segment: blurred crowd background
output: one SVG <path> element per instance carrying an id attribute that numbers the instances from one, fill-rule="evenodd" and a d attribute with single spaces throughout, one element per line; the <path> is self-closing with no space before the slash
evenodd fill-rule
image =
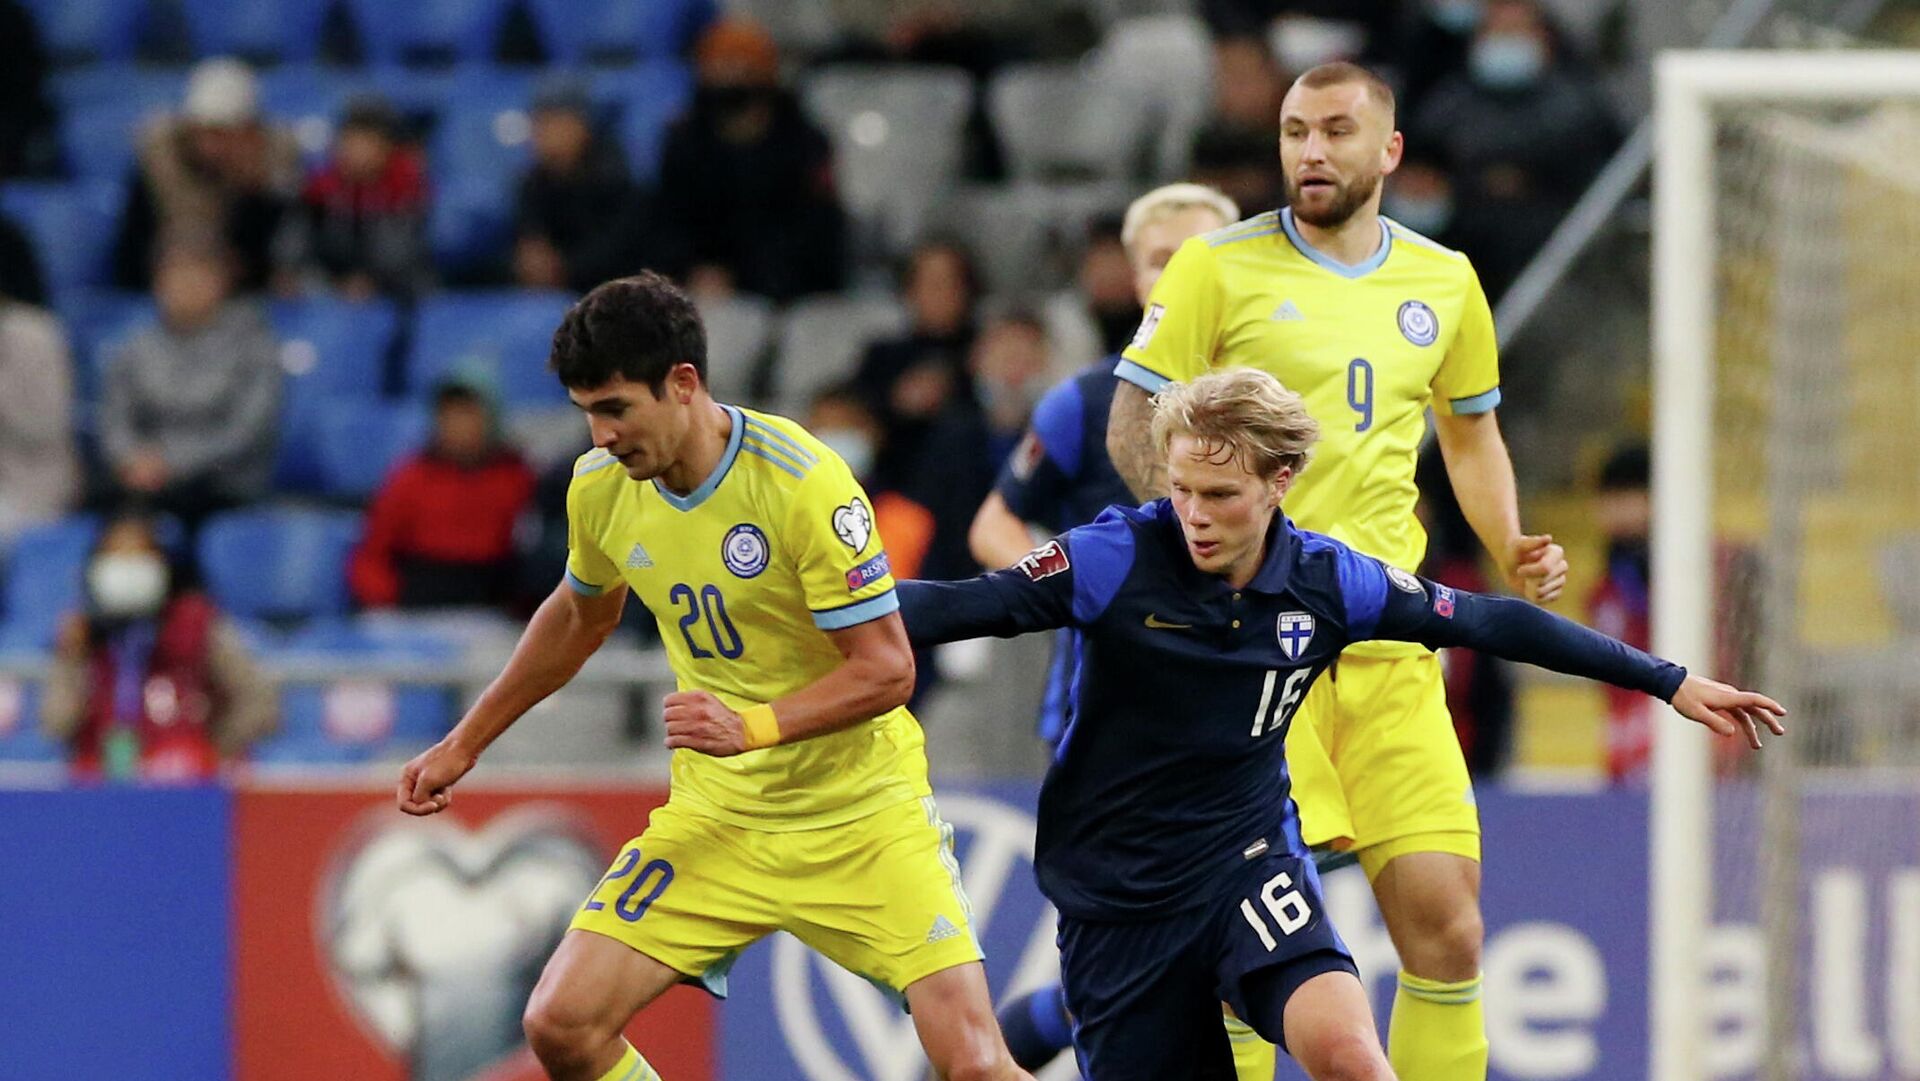
<path id="1" fill-rule="evenodd" d="M 1187 178 L 1218 186 L 1251 215 L 1281 202 L 1275 117 L 1292 74 L 1334 58 L 1373 65 L 1397 86 L 1407 159 L 1387 187 L 1385 213 L 1471 256 L 1503 317 L 1505 407 L 1529 528 L 1556 532 L 1575 560 L 1572 613 L 1629 637 L 1646 634 L 1645 190 L 1569 227 L 1569 214 L 1611 162 L 1631 164 L 1654 50 L 1708 40 L 1739 5 L 1700 0 L 422 0 L 0 0 L 0 768 L 156 779 L 208 777 L 233 762 L 301 767 L 392 761 L 442 733 L 562 571 L 566 482 L 586 431 L 543 366 L 551 331 L 579 290 L 645 266 L 671 273 L 697 297 L 708 326 L 715 395 L 798 417 L 845 457 L 892 513 L 895 572 L 943 578 L 975 573 L 966 528 L 1041 392 L 1124 345 L 1140 318 L 1117 223 L 1128 201 L 1158 183 Z M 1645 755 L 1634 701 L 1464 657 L 1448 658 L 1457 716 L 1474 765 L 1635 774 Z M 935 768 L 1003 772 L 1042 761 L 1029 732 L 1046 650 L 1032 643 L 954 650 L 922 667 Z M 661 671 L 644 617 L 496 761 L 655 764 Z M 1433 468 L 1423 472 L 1432 575 L 1485 587 L 1478 547 Z M 1917 22 L 1895 11 L 1857 28 L 1790 16 L 1766 27 L 1777 39 L 1858 33 L 1914 42 Z M 1574 243 L 1544 276 L 1537 257 L 1558 228 Z"/>

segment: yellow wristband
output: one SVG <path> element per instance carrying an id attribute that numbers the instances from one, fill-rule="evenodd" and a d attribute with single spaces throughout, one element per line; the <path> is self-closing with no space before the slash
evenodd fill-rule
<path id="1" fill-rule="evenodd" d="M 741 711 L 740 715 L 744 724 L 747 751 L 773 746 L 780 742 L 781 734 L 772 706 L 768 704 L 758 704 Z"/>

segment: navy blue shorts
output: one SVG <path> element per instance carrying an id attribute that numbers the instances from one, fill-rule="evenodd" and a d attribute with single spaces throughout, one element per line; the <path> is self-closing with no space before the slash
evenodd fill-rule
<path id="1" fill-rule="evenodd" d="M 1220 1008 L 1223 1001 L 1271 1042 L 1285 1046 L 1277 1024 L 1286 1001 L 1307 979 L 1331 971 L 1357 972 L 1350 955 L 1325 914 L 1318 877 L 1310 859 L 1270 853 L 1247 863 L 1206 904 L 1178 915 L 1151 921 L 1116 923 L 1061 918 L 1059 937 L 1063 980 L 1081 1071 L 1090 1081 L 1161 1081 L 1168 1077 L 1231 1081 L 1235 1075 Z M 1260 973 L 1254 992 L 1259 1001 L 1248 1001 L 1249 977 Z"/>

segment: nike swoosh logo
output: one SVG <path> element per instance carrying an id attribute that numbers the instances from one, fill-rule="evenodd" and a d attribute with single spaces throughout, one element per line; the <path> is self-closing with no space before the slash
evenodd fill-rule
<path id="1" fill-rule="evenodd" d="M 1149 613 L 1144 620 L 1145 626 L 1151 629 L 1192 629 L 1192 624 L 1171 623 L 1162 621 L 1154 614 Z"/>

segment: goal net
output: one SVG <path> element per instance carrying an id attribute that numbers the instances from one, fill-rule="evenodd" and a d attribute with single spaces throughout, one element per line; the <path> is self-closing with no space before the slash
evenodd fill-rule
<path id="1" fill-rule="evenodd" d="M 1659 1079 L 1920 1079 L 1920 54 L 1830 53 L 1675 53 L 1661 58 L 1656 94 L 1654 635 L 1656 648 L 1700 671 L 1764 691 L 1789 705 L 1791 733 L 1757 754 L 1731 753 L 1676 724 L 1665 727 L 1656 750 L 1653 810 L 1653 1075 Z"/>

